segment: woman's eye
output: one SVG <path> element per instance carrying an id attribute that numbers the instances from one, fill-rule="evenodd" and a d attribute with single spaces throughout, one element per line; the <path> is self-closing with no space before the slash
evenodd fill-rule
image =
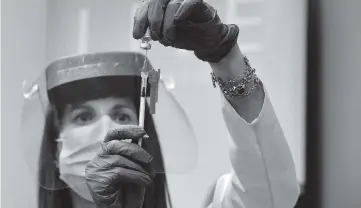
<path id="1" fill-rule="evenodd" d="M 88 112 L 84 112 L 79 114 L 73 119 L 74 123 L 75 123 L 79 125 L 84 125 L 89 123 L 92 122 L 92 121 L 94 117 L 92 113 Z"/>
<path id="2" fill-rule="evenodd" d="M 132 120 L 131 116 L 125 113 L 117 112 L 118 113 L 114 113 L 112 117 L 112 119 L 116 122 L 123 124 L 126 123 L 130 123 Z"/>

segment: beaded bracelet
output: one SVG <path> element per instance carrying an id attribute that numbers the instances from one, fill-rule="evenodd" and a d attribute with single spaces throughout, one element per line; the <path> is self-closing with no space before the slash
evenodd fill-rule
<path id="1" fill-rule="evenodd" d="M 216 82 L 220 88 L 225 95 L 232 98 L 242 97 L 250 95 L 257 87 L 260 83 L 261 82 L 259 78 L 257 76 L 255 72 L 255 69 L 250 66 L 249 61 L 246 56 L 244 56 L 244 60 L 246 65 L 246 71 L 234 79 L 226 81 L 227 82 L 224 81 L 220 78 L 215 76 L 214 72 L 211 72 L 213 86 L 216 87 Z M 251 82 L 253 78 L 253 85 L 247 92 L 246 89 Z"/>

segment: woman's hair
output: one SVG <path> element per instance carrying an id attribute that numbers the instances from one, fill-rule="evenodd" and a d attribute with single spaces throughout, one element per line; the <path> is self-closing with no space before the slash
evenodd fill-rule
<path id="1" fill-rule="evenodd" d="M 134 102 L 138 114 L 139 104 L 139 96 L 134 96 L 140 93 L 140 81 L 139 77 L 131 77 L 112 77 L 94 78 L 68 83 L 55 88 L 48 92 L 49 99 L 51 104 L 49 105 L 46 116 L 46 120 L 40 152 L 39 183 L 40 181 L 38 200 L 39 208 L 72 208 L 72 200 L 69 188 L 66 188 L 66 184 L 59 178 L 59 170 L 56 164 L 58 147 L 56 140 L 59 134 L 59 121 L 67 104 L 83 102 L 90 100 L 108 97 L 130 97 Z M 167 208 L 167 203 L 171 206 L 169 194 L 167 182 L 165 174 L 156 174 L 151 185 L 146 188 L 144 203 L 142 208 Z M 143 146 L 154 158 L 154 168 L 158 170 L 165 170 L 160 146 L 157 134 L 153 120 L 149 112 L 148 106 L 146 106 L 146 114 L 144 128 L 151 139 L 143 141 Z"/>

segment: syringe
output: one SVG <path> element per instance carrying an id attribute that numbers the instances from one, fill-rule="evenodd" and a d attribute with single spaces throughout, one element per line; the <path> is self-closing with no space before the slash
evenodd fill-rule
<path id="1" fill-rule="evenodd" d="M 141 40 L 142 41 L 141 44 L 140 48 L 146 51 L 146 58 L 145 58 L 143 67 L 141 70 L 141 79 L 142 77 L 141 86 L 141 96 L 140 100 L 139 117 L 139 125 L 140 127 L 144 127 L 145 113 L 145 106 L 147 93 L 148 77 L 148 73 L 150 69 L 148 66 L 147 57 L 147 53 L 151 48 L 150 40 L 151 42 L 150 32 L 148 28 L 144 36 Z M 142 146 L 142 138 L 140 138 L 138 144 L 140 146 Z"/>
<path id="2" fill-rule="evenodd" d="M 140 48 L 146 51 L 146 55 L 143 66 L 141 70 L 141 80 L 142 78 L 141 85 L 141 95 L 140 99 L 139 118 L 139 126 L 143 128 L 144 128 L 145 112 L 145 106 L 147 93 L 148 77 L 148 71 L 149 73 L 150 69 L 148 66 L 147 57 L 147 53 L 151 48 L 150 40 L 151 42 L 150 32 L 148 28 L 144 36 L 141 40 L 141 44 Z M 138 142 L 138 145 L 142 147 L 142 138 L 140 138 Z M 142 207 L 144 201 L 142 201 L 142 205 L 139 207 Z M 143 190 L 144 192 L 142 193 L 145 193 L 145 189 Z"/>

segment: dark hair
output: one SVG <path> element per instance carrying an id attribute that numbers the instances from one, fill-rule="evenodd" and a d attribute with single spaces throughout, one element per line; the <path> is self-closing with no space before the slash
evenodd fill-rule
<path id="1" fill-rule="evenodd" d="M 139 96 L 134 96 L 135 90 L 139 93 L 140 82 L 139 77 L 108 77 L 104 78 L 96 78 L 96 86 L 94 86 L 94 79 L 83 80 L 62 85 L 53 89 L 48 92 L 49 100 L 55 104 L 50 104 L 47 111 L 42 143 L 40 153 L 39 181 L 40 181 L 38 200 L 39 208 L 72 208 L 72 202 L 69 190 L 64 183 L 59 177 L 59 170 L 56 164 L 57 142 L 55 140 L 59 134 L 59 127 L 58 122 L 65 105 L 70 103 L 79 102 L 110 96 L 117 97 L 126 97 L 130 96 L 138 108 L 139 100 Z M 144 203 L 142 208 L 167 208 L 167 201 L 171 206 L 167 182 L 165 174 L 156 174 L 151 185 L 146 188 Z M 157 164 L 153 164 L 157 170 L 164 169 L 164 165 L 160 146 L 154 123 L 147 106 L 146 108 L 145 129 L 151 139 L 143 141 L 144 148 L 153 156 Z M 125 90 L 119 90 L 121 86 Z M 91 85 L 92 90 L 88 90 Z"/>

